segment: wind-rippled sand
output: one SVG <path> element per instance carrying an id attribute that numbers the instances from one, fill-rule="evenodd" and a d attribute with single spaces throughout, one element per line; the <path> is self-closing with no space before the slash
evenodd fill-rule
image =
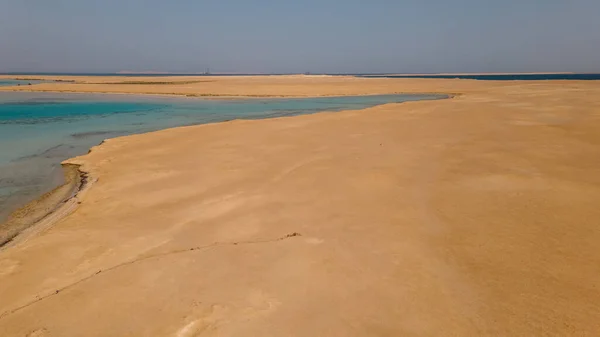
<path id="1" fill-rule="evenodd" d="M 527 82 L 489 82 L 462 80 L 364 79 L 337 77 L 234 77 L 187 84 L 39 84 L 54 90 L 111 90 L 161 92 L 204 95 L 297 95 L 376 94 L 402 92 L 437 92 L 462 94 L 452 99 L 386 105 L 363 110 L 186 127 L 108 140 L 89 154 L 69 161 L 88 173 L 90 181 L 75 210 L 56 223 L 0 253 L 0 336 L 461 336 L 594 336 L 600 334 L 600 169 L 600 83 L 571 81 Z"/>

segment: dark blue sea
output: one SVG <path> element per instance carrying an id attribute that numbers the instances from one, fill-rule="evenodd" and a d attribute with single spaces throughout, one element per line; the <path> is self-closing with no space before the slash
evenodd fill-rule
<path id="1" fill-rule="evenodd" d="M 453 75 L 377 75 L 361 74 L 355 76 L 374 78 L 422 78 L 445 79 L 468 79 L 494 81 L 517 81 L 550 80 L 600 80 L 600 74 L 576 74 L 569 73 L 565 74 L 480 74 L 482 75 L 475 74 Z"/>

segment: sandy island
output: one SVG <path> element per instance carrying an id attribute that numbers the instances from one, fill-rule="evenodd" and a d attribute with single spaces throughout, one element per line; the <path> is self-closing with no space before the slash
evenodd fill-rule
<path id="1" fill-rule="evenodd" d="M 201 96 L 305 96 L 432 92 L 459 94 L 454 99 L 385 105 L 363 110 L 184 127 L 108 140 L 89 154 L 66 161 L 89 175 L 87 187 L 55 214 L 0 251 L 0 336 L 539 336 L 594 336 L 600 334 L 600 123 L 600 82 L 570 81 L 502 82 L 418 79 L 363 79 L 348 77 L 275 76 L 271 77 L 86 78 L 62 77 L 66 82 L 0 88 L 4 90 L 170 94 Z"/>

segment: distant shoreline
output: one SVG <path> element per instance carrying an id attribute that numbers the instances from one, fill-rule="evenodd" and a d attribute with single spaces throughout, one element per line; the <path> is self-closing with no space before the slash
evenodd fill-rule
<path id="1" fill-rule="evenodd" d="M 72 73 L 66 72 L 0 72 L 0 78 L 6 76 L 98 76 L 141 77 L 162 77 L 177 76 L 175 77 L 198 76 L 208 77 L 215 76 L 217 77 L 222 76 L 358 76 L 411 76 L 415 77 L 424 76 L 452 76 L 456 75 L 460 76 L 471 75 L 477 76 L 478 75 L 577 75 L 600 74 L 600 72 L 485 72 L 431 73 L 397 73 L 393 72 L 371 73 L 311 73 L 307 74 L 303 73 L 212 73 L 180 73 L 158 72 L 126 72 L 104 73 L 100 72 L 80 73 L 76 72 Z"/>

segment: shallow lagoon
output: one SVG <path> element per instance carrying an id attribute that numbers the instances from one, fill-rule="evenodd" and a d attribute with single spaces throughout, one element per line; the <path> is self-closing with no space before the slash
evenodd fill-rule
<path id="1" fill-rule="evenodd" d="M 0 221 L 4 220 L 12 210 L 59 185 L 63 180 L 60 164 L 65 159 L 86 153 L 90 147 L 99 144 L 103 139 L 179 126 L 219 122 L 235 119 L 256 119 L 314 113 L 324 111 L 357 110 L 381 104 L 420 100 L 443 99 L 445 95 L 393 95 L 330 97 L 291 99 L 263 99 L 209 100 L 194 98 L 92 94 L 71 94 L 0 92 Z"/>

